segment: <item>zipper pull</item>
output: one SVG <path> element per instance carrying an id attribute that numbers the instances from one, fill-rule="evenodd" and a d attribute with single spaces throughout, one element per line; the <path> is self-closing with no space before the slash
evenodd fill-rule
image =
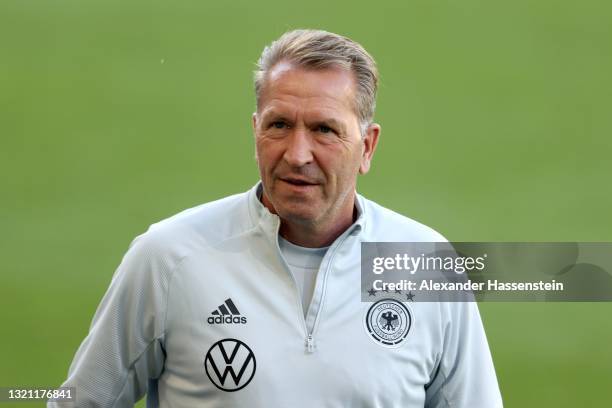
<path id="1" fill-rule="evenodd" d="M 313 338 L 312 334 L 309 334 L 306 339 L 306 348 L 308 353 L 314 353 L 315 349 L 314 339 Z"/>

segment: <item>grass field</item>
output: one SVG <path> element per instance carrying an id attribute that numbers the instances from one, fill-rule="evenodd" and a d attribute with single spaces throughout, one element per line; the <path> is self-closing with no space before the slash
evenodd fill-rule
<path id="1" fill-rule="evenodd" d="M 314 27 L 346 34 L 361 42 L 377 59 L 382 76 L 376 117 L 384 131 L 371 173 L 360 180 L 360 191 L 366 196 L 433 227 L 453 241 L 612 241 L 612 23 L 612 5 L 603 1 L 412 1 L 387 3 L 311 1 L 290 6 L 285 2 L 214 2 L 26 1 L 0 1 L 0 250 L 2 265 L 0 280 L 0 386 L 59 385 L 65 377 L 71 358 L 87 331 L 91 317 L 131 239 L 154 222 L 187 207 L 247 189 L 257 180 L 249 118 L 254 106 L 250 72 L 263 46 L 289 28 Z M 609 407 L 612 378 L 612 305 L 608 303 L 480 304 L 506 407 Z"/>

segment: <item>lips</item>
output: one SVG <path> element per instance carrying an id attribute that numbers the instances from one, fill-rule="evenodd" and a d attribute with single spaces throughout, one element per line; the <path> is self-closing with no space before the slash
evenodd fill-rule
<path id="1" fill-rule="evenodd" d="M 297 186 L 309 186 L 316 185 L 320 184 L 318 182 L 306 179 L 293 177 L 282 177 L 279 179 L 289 184 Z"/>

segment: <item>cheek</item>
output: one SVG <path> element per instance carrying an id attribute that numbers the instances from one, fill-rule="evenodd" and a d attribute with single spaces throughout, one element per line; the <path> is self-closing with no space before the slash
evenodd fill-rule
<path id="1" fill-rule="evenodd" d="M 321 166 L 327 177 L 329 183 L 337 190 L 351 189 L 355 182 L 359 167 L 361 162 L 359 152 L 333 151 L 321 158 Z"/>
<path id="2" fill-rule="evenodd" d="M 281 151 L 278 145 L 267 140 L 263 139 L 261 140 L 256 140 L 256 153 L 259 166 L 262 169 L 270 169 L 275 167 L 279 157 L 281 157 L 280 153 Z"/>

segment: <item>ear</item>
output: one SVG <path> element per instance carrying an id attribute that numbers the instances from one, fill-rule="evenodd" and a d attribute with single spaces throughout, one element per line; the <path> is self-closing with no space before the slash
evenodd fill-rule
<path id="1" fill-rule="evenodd" d="M 378 143 L 379 137 L 381 130 L 381 126 L 376 123 L 372 123 L 368 128 L 362 142 L 363 144 L 363 151 L 359 171 L 360 174 L 365 174 L 369 171 L 371 164 L 372 159 Z"/>

